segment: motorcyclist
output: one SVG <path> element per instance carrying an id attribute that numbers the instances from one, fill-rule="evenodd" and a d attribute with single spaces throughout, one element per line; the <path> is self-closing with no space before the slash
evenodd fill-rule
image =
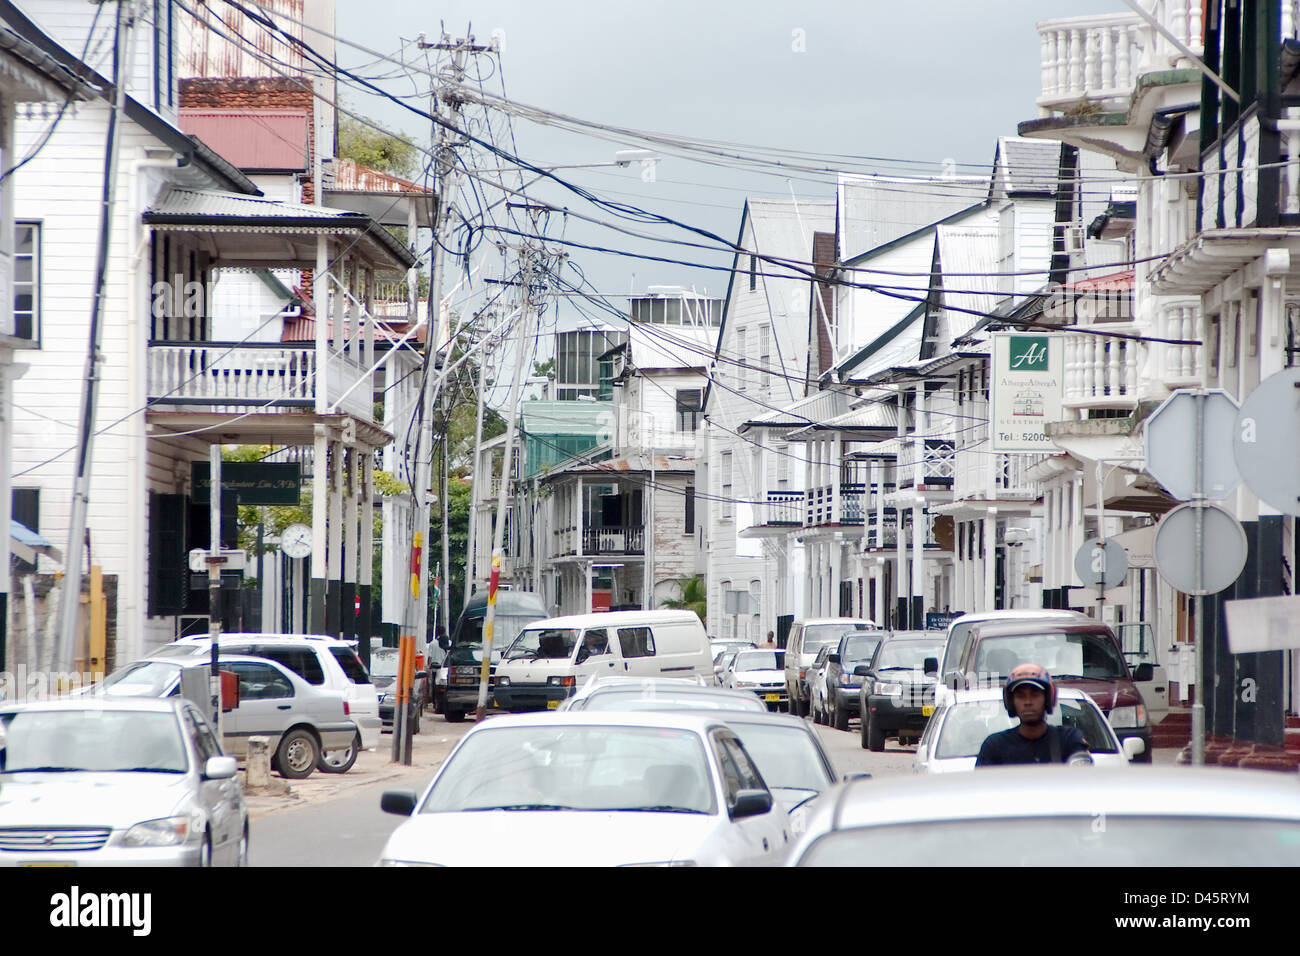
<path id="1" fill-rule="evenodd" d="M 982 744 L 976 762 L 976 767 L 1015 764 L 1091 762 L 1088 745 L 1081 732 L 1075 727 L 1049 724 L 1046 719 L 1056 705 L 1056 689 L 1048 672 L 1036 664 L 1022 664 L 1012 669 L 1003 691 L 1003 699 L 1008 715 L 1019 719 L 1018 726 L 988 735 Z"/>

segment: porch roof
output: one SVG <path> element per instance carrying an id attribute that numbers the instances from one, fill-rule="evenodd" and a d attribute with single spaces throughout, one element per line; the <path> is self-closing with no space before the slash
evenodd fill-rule
<path id="1" fill-rule="evenodd" d="M 835 431 L 843 433 L 844 437 L 859 440 L 885 439 L 898 434 L 898 410 L 896 405 L 877 400 L 868 402 L 841 415 L 805 427 L 790 433 L 787 437 L 792 440 L 811 439 L 820 431 Z"/>
<path id="2" fill-rule="evenodd" d="M 219 266 L 316 268 L 316 236 L 323 235 L 352 240 L 347 248 L 357 247 L 370 266 L 381 272 L 404 272 L 416 265 L 417 260 L 399 241 L 368 216 L 358 213 L 223 192 L 174 187 L 167 189 L 143 215 L 143 221 L 157 229 L 205 234 L 205 241 Z"/>
<path id="3" fill-rule="evenodd" d="M 52 543 L 38 533 L 31 530 L 17 520 L 10 519 L 10 553 L 30 564 L 35 564 L 37 555 L 43 554 L 57 561 L 62 561 L 62 556 Z"/>

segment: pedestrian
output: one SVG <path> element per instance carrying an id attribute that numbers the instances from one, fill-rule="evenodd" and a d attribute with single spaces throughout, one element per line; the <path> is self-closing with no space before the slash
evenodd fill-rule
<path id="1" fill-rule="evenodd" d="M 976 760 L 976 767 L 1016 764 L 1092 762 L 1087 742 L 1078 728 L 1047 724 L 1046 717 L 1053 711 L 1056 701 L 1055 686 L 1046 670 L 1036 664 L 1021 664 L 1012 669 L 1003 691 L 1004 705 L 1010 717 L 1019 718 L 1018 726 L 989 735 L 983 742 Z"/>
<path id="2" fill-rule="evenodd" d="M 773 630 L 768 630 L 765 642 L 763 646 L 770 648 L 775 648 L 775 634 Z"/>

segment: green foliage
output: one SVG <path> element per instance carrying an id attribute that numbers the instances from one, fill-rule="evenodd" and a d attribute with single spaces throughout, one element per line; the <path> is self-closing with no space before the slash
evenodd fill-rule
<path id="1" fill-rule="evenodd" d="M 543 377 L 554 382 L 556 375 L 556 363 L 553 357 L 544 362 L 534 362 L 533 373 L 533 377 Z"/>
<path id="2" fill-rule="evenodd" d="M 374 490 L 379 497 L 393 497 L 410 493 L 410 486 L 406 483 L 401 481 L 386 471 L 375 471 L 373 475 Z"/>
<path id="3" fill-rule="evenodd" d="M 450 601 L 450 620 L 454 623 L 464 603 L 464 574 L 468 549 L 468 523 L 471 500 L 471 481 L 453 476 L 448 482 L 449 558 L 451 564 L 450 575 L 444 570 L 441 576 L 440 592 L 442 600 Z M 426 563 L 428 570 L 428 594 L 432 594 L 435 571 L 442 558 L 441 506 L 434 506 L 432 518 L 432 525 L 427 547 Z M 434 616 L 434 609 L 431 602 L 428 607 L 430 634 L 436 633 L 438 621 Z"/>
<path id="4" fill-rule="evenodd" d="M 338 124 L 338 150 L 340 158 L 348 159 L 378 171 L 409 179 L 419 172 L 417 148 L 394 135 L 378 131 L 351 118 L 340 114 Z M 403 139 L 410 139 L 402 132 Z"/>
<path id="5" fill-rule="evenodd" d="M 682 579 L 678 582 L 680 589 L 680 598 L 662 601 L 661 607 L 672 609 L 689 610 L 695 612 L 702 622 L 707 624 L 707 587 L 703 575 L 696 575 L 690 578 Z"/>

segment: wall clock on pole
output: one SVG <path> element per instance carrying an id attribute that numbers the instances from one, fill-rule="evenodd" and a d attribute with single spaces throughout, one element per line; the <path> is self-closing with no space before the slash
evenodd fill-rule
<path id="1" fill-rule="evenodd" d="M 294 559 L 302 559 L 311 554 L 313 533 L 311 527 L 305 524 L 297 523 L 285 528 L 280 537 L 280 546 L 283 553 L 288 557 Z"/>

